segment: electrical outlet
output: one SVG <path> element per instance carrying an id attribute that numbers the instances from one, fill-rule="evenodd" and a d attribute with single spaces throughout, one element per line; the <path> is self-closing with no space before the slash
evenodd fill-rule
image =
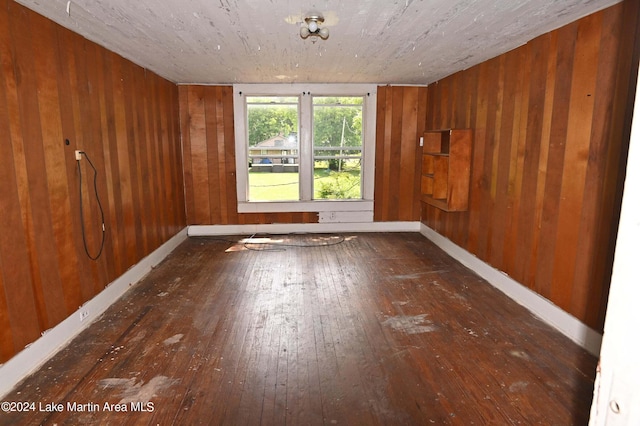
<path id="1" fill-rule="evenodd" d="M 79 311 L 80 321 L 84 321 L 89 315 L 89 314 L 88 310 L 84 309 L 83 309 Z"/>
<path id="2" fill-rule="evenodd" d="M 75 150 L 75 158 L 78 162 L 79 161 L 82 159 L 82 151 L 78 150 Z"/>

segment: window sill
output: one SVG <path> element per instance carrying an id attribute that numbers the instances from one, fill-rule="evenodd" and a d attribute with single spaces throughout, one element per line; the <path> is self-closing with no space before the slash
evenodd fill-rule
<path id="1" fill-rule="evenodd" d="M 338 212 L 373 211 L 373 200 L 317 200 L 314 201 L 268 202 L 270 201 L 257 202 L 238 202 L 238 213 L 267 213 L 290 212 Z"/>

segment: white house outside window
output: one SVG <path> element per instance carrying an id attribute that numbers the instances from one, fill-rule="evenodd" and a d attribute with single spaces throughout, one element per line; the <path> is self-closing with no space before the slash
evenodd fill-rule
<path id="1" fill-rule="evenodd" d="M 235 85 L 234 90 L 238 207 L 239 212 L 315 211 L 322 212 L 349 212 L 358 216 L 358 221 L 373 221 L 373 188 L 374 176 L 376 87 L 372 85 L 297 85 Z"/>

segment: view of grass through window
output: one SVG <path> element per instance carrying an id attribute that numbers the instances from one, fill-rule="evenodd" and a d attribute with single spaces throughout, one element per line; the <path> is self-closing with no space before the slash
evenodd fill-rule
<path id="1" fill-rule="evenodd" d="M 362 97 L 313 97 L 313 138 L 314 170 L 327 170 L 328 176 L 319 178 L 314 175 L 314 199 L 362 199 L 361 186 L 362 130 Z"/>
<path id="2" fill-rule="evenodd" d="M 268 96 L 270 97 L 247 97 L 249 173 L 249 201 L 299 201 L 299 142 L 298 138 L 299 106 L 297 97 Z"/>
<path id="3" fill-rule="evenodd" d="M 299 110 L 298 97 L 291 97 L 269 96 L 270 97 L 247 97 L 249 172 L 249 201 L 296 201 L 300 199 L 300 173 L 312 173 L 313 199 L 362 199 L 362 177 L 361 173 L 362 147 L 362 97 L 313 97 L 313 136 L 312 147 L 308 150 L 313 156 L 313 170 L 300 170 Z"/>

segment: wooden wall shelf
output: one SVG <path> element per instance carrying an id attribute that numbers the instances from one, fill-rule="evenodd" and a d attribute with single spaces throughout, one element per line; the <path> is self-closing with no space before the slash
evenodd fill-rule
<path id="1" fill-rule="evenodd" d="M 423 134 L 423 148 L 421 182 L 421 200 L 426 203 L 448 212 L 459 211 L 464 211 L 468 209 L 471 152 L 472 130 L 468 129 L 446 129 L 428 131 Z"/>

